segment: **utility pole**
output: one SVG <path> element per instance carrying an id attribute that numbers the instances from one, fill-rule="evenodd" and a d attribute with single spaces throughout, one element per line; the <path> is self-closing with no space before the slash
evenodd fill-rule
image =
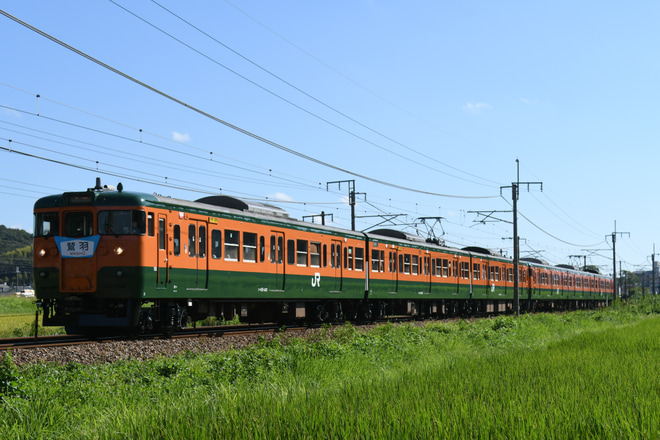
<path id="1" fill-rule="evenodd" d="M 615 300 L 616 302 L 617 290 L 616 265 L 616 238 L 617 234 L 623 236 L 623 234 L 627 234 L 629 238 L 631 233 L 627 232 L 616 232 L 616 220 L 614 223 L 614 231 L 611 235 L 613 252 L 613 304 Z"/>
<path id="2" fill-rule="evenodd" d="M 520 182 L 519 177 L 519 160 L 516 158 L 517 170 L 517 180 L 510 187 L 512 189 L 513 211 L 513 234 L 514 256 L 514 307 L 516 311 L 516 315 L 519 316 L 520 312 L 519 295 L 519 246 L 517 210 L 517 201 L 519 197 L 519 188 L 521 184 L 527 185 L 528 191 L 531 185 L 539 185 L 542 192 L 542 182 Z M 500 188 L 500 193 L 502 196 L 502 190 L 510 186 L 504 186 Z"/>
<path id="3" fill-rule="evenodd" d="M 349 193 L 349 204 L 351 208 L 351 230 L 355 232 L 355 218 L 356 218 L 355 214 L 356 194 L 367 194 L 365 193 L 355 193 L 355 180 L 345 180 L 341 181 L 337 181 L 327 182 L 326 187 L 327 191 L 330 184 L 337 184 L 339 189 L 341 189 L 341 183 L 348 183 Z"/>
<path id="4" fill-rule="evenodd" d="M 655 266 L 655 243 L 653 246 L 652 263 L 652 279 L 651 294 L 654 295 L 656 294 L 656 283 L 655 278 L 656 280 L 655 273 L 656 273 Z"/>

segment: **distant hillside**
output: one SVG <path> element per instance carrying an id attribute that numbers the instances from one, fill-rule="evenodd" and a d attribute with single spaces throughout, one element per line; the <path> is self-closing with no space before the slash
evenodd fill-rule
<path id="1" fill-rule="evenodd" d="M 20 229 L 13 229 L 0 225 L 0 283 L 6 282 L 12 285 L 16 283 L 16 268 L 19 267 L 19 284 L 31 284 L 32 272 L 32 257 L 33 253 L 32 246 L 32 234 Z"/>

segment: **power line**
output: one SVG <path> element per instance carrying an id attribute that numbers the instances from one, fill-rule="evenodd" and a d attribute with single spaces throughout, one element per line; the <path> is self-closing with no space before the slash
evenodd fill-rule
<path id="1" fill-rule="evenodd" d="M 468 199 L 485 198 L 494 198 L 498 196 L 464 196 L 445 194 L 422 190 L 391 183 L 342 168 L 292 149 L 249 131 L 184 102 L 179 99 L 141 81 L 79 50 L 35 27 L 0 9 L 0 14 L 31 30 L 65 48 L 114 73 L 167 99 L 199 114 L 247 136 L 278 149 L 311 162 L 357 177 L 386 186 L 412 192 L 443 197 Z"/>

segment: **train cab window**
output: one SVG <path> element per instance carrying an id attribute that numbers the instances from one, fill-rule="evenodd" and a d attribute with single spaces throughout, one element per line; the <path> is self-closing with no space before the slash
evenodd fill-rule
<path id="1" fill-rule="evenodd" d="M 359 247 L 355 247 L 355 270 L 362 271 L 364 270 L 364 248 Z"/>
<path id="2" fill-rule="evenodd" d="M 104 235 L 144 235 L 146 232 L 146 212 L 137 210 L 114 210 L 110 211 L 100 211 L 98 215 L 98 226 L 99 234 Z"/>
<path id="3" fill-rule="evenodd" d="M 211 251 L 213 259 L 220 259 L 222 256 L 222 230 L 213 229 L 211 233 Z"/>
<path id="4" fill-rule="evenodd" d="M 180 254 L 180 250 L 181 246 L 180 241 L 180 225 L 174 225 L 173 230 L 173 252 L 175 256 L 181 255 Z"/>
<path id="5" fill-rule="evenodd" d="M 165 227 L 166 227 L 165 219 L 161 218 L 160 217 L 159 222 L 158 238 L 159 244 L 159 249 L 161 250 L 165 250 L 166 248 L 166 231 Z"/>
<path id="6" fill-rule="evenodd" d="M 201 225 L 199 228 L 198 243 L 199 241 L 198 254 L 199 258 L 205 258 L 206 256 L 206 226 Z"/>
<path id="7" fill-rule="evenodd" d="M 310 267 L 321 267 L 321 243 L 317 242 L 310 242 L 309 255 L 310 253 Z"/>
<path id="8" fill-rule="evenodd" d="M 225 260 L 234 261 L 239 261 L 239 231 L 225 230 L 225 246 Z"/>
<path id="9" fill-rule="evenodd" d="M 85 237 L 93 235 L 93 214 L 90 212 L 69 212 L 65 214 L 64 221 L 65 236 L 70 237 Z"/>
<path id="10" fill-rule="evenodd" d="M 296 240 L 296 244 L 297 242 L 296 251 L 296 264 L 299 266 L 307 266 L 308 246 L 308 242 L 305 240 L 301 240 L 300 239 Z"/>
<path id="11" fill-rule="evenodd" d="M 150 212 L 147 215 L 147 227 L 148 235 L 153 237 L 154 235 L 154 213 Z"/>
<path id="12" fill-rule="evenodd" d="M 250 262 L 257 262 L 257 234 L 255 233 L 243 232 L 243 261 Z"/>
<path id="13" fill-rule="evenodd" d="M 196 229 L 195 225 L 189 225 L 188 232 L 188 253 L 190 257 L 195 257 L 196 255 Z"/>
<path id="14" fill-rule="evenodd" d="M 35 226 L 34 231 L 36 237 L 55 236 L 60 236 L 59 225 L 59 214 L 56 212 L 45 212 L 43 213 L 37 213 L 35 216 Z"/>

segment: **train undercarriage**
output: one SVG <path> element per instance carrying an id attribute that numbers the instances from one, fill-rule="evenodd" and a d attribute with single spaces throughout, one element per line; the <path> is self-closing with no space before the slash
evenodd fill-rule
<path id="1" fill-rule="evenodd" d="M 439 319 L 457 317 L 477 317 L 515 313 L 514 300 L 324 300 L 252 302 L 246 301 L 225 301 L 205 299 L 163 299 L 146 302 L 138 300 L 114 299 L 94 299 L 72 296 L 61 300 L 43 300 L 40 305 L 43 310 L 43 323 L 47 326 L 64 326 L 68 334 L 94 334 L 120 332 L 134 334 L 164 333 L 170 334 L 191 324 L 213 316 L 215 322 L 263 323 L 271 322 L 283 325 L 301 324 L 312 325 L 343 323 L 347 321 L 358 323 L 379 321 L 389 319 Z M 605 300 L 537 300 L 521 299 L 519 303 L 521 313 L 549 312 L 599 308 L 607 305 Z"/>

